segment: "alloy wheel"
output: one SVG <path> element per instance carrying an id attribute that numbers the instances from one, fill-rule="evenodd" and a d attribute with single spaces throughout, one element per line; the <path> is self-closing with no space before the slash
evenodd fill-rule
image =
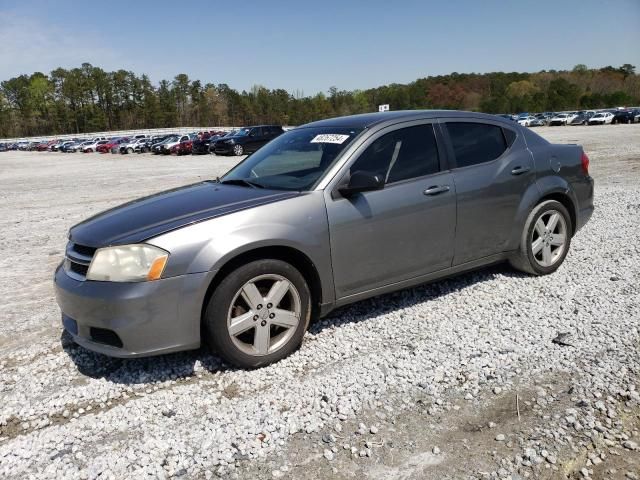
<path id="1" fill-rule="evenodd" d="M 266 274 L 255 277 L 244 284 L 234 297 L 227 315 L 227 329 L 230 337 L 235 346 L 245 354 L 253 356 L 262 356 L 274 353 L 286 345 L 295 333 L 301 317 L 301 303 L 300 294 L 292 282 L 282 276 L 274 274 Z"/>
<path id="2" fill-rule="evenodd" d="M 235 145 L 233 149 L 235 155 L 239 156 L 243 154 L 243 149 L 242 145 Z"/>
<path id="3" fill-rule="evenodd" d="M 549 267 L 555 264 L 562 256 L 566 247 L 567 239 L 567 223 L 563 215 L 556 210 L 548 210 L 541 215 L 536 222 L 531 234 L 531 247 L 534 259 L 541 267 Z"/>

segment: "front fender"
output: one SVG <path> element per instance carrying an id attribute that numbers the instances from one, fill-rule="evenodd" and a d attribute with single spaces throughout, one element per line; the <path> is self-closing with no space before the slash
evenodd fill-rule
<path id="1" fill-rule="evenodd" d="M 272 246 L 293 248 L 306 255 L 315 267 L 321 282 L 323 296 L 330 295 L 329 299 L 323 298 L 323 302 L 332 300 L 334 290 L 331 264 L 329 234 L 326 210 L 322 193 L 318 191 L 232 213 L 194 224 L 163 234 L 148 241 L 170 252 L 170 258 L 163 276 L 182 275 L 188 273 L 213 272 L 218 271 L 232 258 L 255 249 Z"/>

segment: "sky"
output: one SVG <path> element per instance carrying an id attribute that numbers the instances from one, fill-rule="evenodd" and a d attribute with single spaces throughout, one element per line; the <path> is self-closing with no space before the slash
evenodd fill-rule
<path id="1" fill-rule="evenodd" d="M 252 1 L 145 1 L 0 0 L 0 80 L 37 71 L 48 73 L 57 67 L 72 68 L 87 62 L 108 70 L 124 69 L 149 76 L 154 83 L 182 73 L 206 83 L 224 83 L 240 91 L 256 84 L 311 95 L 334 86 L 341 90 L 364 89 L 391 83 L 407 83 L 419 78 L 440 74 L 503 71 L 535 72 L 544 69 L 569 69 L 580 63 L 593 67 L 630 63 L 640 68 L 640 0 L 458 0 L 436 1 L 390 0 Z"/>

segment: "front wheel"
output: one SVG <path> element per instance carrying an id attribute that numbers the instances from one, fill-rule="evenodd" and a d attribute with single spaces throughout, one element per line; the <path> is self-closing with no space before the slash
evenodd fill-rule
<path id="1" fill-rule="evenodd" d="M 509 260 L 511 265 L 518 270 L 535 275 L 545 275 L 554 272 L 563 262 L 569 250 L 571 239 L 572 225 L 570 216 L 564 205 L 554 200 L 547 200 L 536 206 L 528 216 L 522 235 L 518 251 Z"/>
<path id="2" fill-rule="evenodd" d="M 238 144 L 237 144 L 233 147 L 233 151 L 234 155 L 239 156 L 243 155 L 244 151 L 243 146 Z"/>
<path id="3" fill-rule="evenodd" d="M 227 362 L 243 368 L 254 368 L 264 366 L 282 359 L 294 352 L 301 344 L 310 319 L 311 311 L 309 288 L 302 274 L 293 266 L 283 261 L 272 259 L 265 259 L 249 263 L 238 268 L 222 280 L 212 295 L 206 308 L 203 321 L 207 343 Z"/>

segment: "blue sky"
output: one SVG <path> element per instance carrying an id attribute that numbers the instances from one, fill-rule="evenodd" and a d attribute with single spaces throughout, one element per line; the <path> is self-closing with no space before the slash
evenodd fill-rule
<path id="1" fill-rule="evenodd" d="M 109 70 L 121 68 L 149 75 L 154 83 L 184 73 L 203 82 L 224 83 L 241 90 L 256 84 L 312 94 L 335 86 L 341 89 L 367 88 L 394 82 L 406 83 L 422 77 L 453 72 L 524 71 L 571 68 L 580 62 L 594 67 L 632 63 L 640 69 L 640 0 L 538 0 L 532 1 L 492 0 L 404 1 L 400 0 L 244 1 L 240 2 L 172 1 L 141 1 L 0 0 L 0 79 L 37 70 L 47 73 L 57 66 L 74 67 L 86 61 Z"/>

